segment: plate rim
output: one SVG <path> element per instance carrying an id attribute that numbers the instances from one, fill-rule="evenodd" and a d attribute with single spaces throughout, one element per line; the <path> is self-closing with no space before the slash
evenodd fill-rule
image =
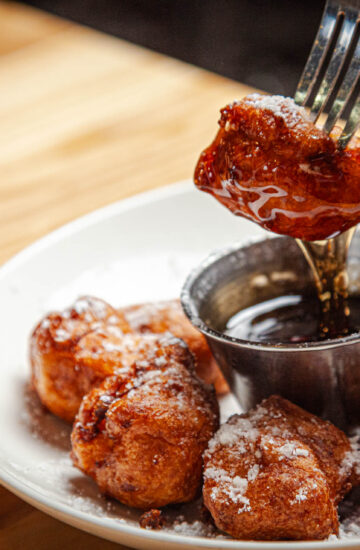
<path id="1" fill-rule="evenodd" d="M 195 546 L 205 548 L 220 548 L 236 550 L 252 549 L 257 550 L 274 550 L 280 547 L 294 549 L 311 549 L 353 548 L 360 545 L 360 537 L 330 541 L 279 541 L 269 542 L 230 540 L 182 534 L 176 534 L 165 531 L 153 531 L 119 522 L 119 525 L 104 526 L 104 518 L 95 516 L 89 519 L 89 514 L 60 502 L 49 502 L 48 498 L 35 488 L 18 479 L 15 474 L 6 470 L 5 466 L 0 462 L 0 483 L 11 492 L 41 511 L 59 520 L 102 538 L 115 539 L 104 536 L 95 530 L 95 526 L 104 529 L 110 533 L 123 533 L 131 538 L 139 537 L 153 542 L 166 543 L 181 546 Z M 191 179 L 186 179 L 178 182 L 141 192 L 91 211 L 68 222 L 55 229 L 31 243 L 0 266 L 0 283 L 8 274 L 30 258 L 48 247 L 53 245 L 72 234 L 127 211 L 169 197 L 183 194 L 192 190 L 195 192 Z"/>

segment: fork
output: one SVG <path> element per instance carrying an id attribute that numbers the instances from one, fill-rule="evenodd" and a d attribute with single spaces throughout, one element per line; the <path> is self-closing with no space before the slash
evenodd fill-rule
<path id="1" fill-rule="evenodd" d="M 360 71 L 360 41 L 359 37 L 360 7 L 360 0 L 328 0 L 326 4 L 318 32 L 304 70 L 297 87 L 294 99 L 297 104 L 304 106 L 310 106 L 310 118 L 315 123 L 326 106 L 328 111 L 323 128 L 325 132 L 329 134 L 344 111 L 359 81 Z M 360 125 L 360 98 L 359 93 L 336 145 L 340 149 L 344 149 Z M 338 87 L 338 91 L 329 106 L 329 100 L 333 92 Z M 316 92 L 312 105 L 308 105 L 309 101 Z M 344 76 L 343 71 L 347 63 L 348 66 Z M 321 75 L 326 72 L 321 80 Z"/>
<path id="2" fill-rule="evenodd" d="M 328 135 L 343 113 L 346 106 L 354 103 L 337 143 L 338 149 L 343 150 L 358 129 L 360 122 L 360 96 L 353 97 L 360 80 L 360 0 L 327 0 L 318 32 L 304 70 L 297 87 L 294 99 L 297 104 L 310 107 L 310 118 L 315 124 L 325 107 L 327 112 L 323 128 Z M 338 321 L 346 333 L 346 318 L 348 314 L 345 306 L 340 305 L 348 294 L 348 278 L 346 263 L 348 249 L 355 231 L 354 227 L 332 238 L 321 241 L 304 241 L 296 239 L 299 246 L 303 252 L 313 274 L 319 297 L 323 304 L 324 325 L 327 331 L 337 313 Z M 338 314 L 342 312 L 342 320 Z"/>

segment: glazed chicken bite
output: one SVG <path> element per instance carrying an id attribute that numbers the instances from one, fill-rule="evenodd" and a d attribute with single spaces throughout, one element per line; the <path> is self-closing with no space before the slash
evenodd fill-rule
<path id="1" fill-rule="evenodd" d="M 344 231 L 360 222 L 360 141 L 356 140 L 343 151 L 337 149 L 336 142 L 323 131 L 315 126 L 308 116 L 304 108 L 297 106 L 292 99 L 279 96 L 265 96 L 258 94 L 251 94 L 242 100 L 232 103 L 221 110 L 220 129 L 214 141 L 201 155 L 195 170 L 194 181 L 198 188 L 211 194 L 235 214 L 243 216 L 274 232 L 306 240 L 318 240 L 328 238 Z"/>
<path id="2" fill-rule="evenodd" d="M 218 395 L 224 394 L 228 392 L 229 388 L 214 358 L 203 334 L 194 327 L 187 318 L 183 311 L 179 300 L 172 300 L 134 305 L 123 308 L 119 310 L 129 324 L 132 330 L 143 333 L 163 333 L 169 331 L 175 336 L 185 341 L 195 358 L 195 366 L 197 375 L 206 383 L 213 384 Z"/>
<path id="3" fill-rule="evenodd" d="M 77 413 L 82 397 L 96 385 L 100 383 L 110 372 L 101 368 L 90 368 L 86 365 L 79 366 L 74 356 L 76 346 L 83 336 L 89 332 L 97 329 L 105 324 L 114 328 L 117 332 L 122 334 L 130 330 L 127 323 L 122 315 L 104 301 L 94 297 L 82 297 L 75 302 L 73 306 L 61 312 L 54 312 L 47 315 L 35 328 L 30 339 L 30 357 L 32 372 L 32 383 L 41 401 L 51 412 L 67 421 L 72 421 Z"/>
<path id="4" fill-rule="evenodd" d="M 84 397 L 72 431 L 72 456 L 74 465 L 93 478 L 103 492 L 130 506 L 143 509 L 162 507 L 170 503 L 188 502 L 196 497 L 200 489 L 202 469 L 202 455 L 218 426 L 218 407 L 213 390 L 198 379 L 195 373 L 191 354 L 185 343 L 171 336 L 163 335 L 143 356 L 132 364 L 130 370 L 110 377 Z"/>
<path id="5" fill-rule="evenodd" d="M 357 466 L 349 440 L 344 433 L 327 421 L 322 420 L 280 397 L 272 396 L 246 414 L 232 416 L 219 430 L 211 441 L 204 457 L 204 485 L 203 489 L 204 503 L 209 510 L 218 528 L 238 539 L 273 540 L 291 539 L 298 540 L 323 539 L 338 532 L 339 524 L 336 505 L 351 488 L 359 483 L 356 470 Z"/>

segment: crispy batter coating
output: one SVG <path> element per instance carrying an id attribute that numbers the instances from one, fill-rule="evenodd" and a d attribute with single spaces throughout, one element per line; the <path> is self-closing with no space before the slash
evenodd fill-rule
<path id="1" fill-rule="evenodd" d="M 121 367 L 125 368 L 133 362 L 142 358 L 143 353 L 157 338 L 156 334 L 170 331 L 176 336 L 184 339 L 195 356 L 197 374 L 207 383 L 214 383 L 218 393 L 225 393 L 228 387 L 212 355 L 203 335 L 194 329 L 183 313 L 178 300 L 129 307 L 117 311 L 100 299 L 91 297 L 85 297 L 77 300 L 73 306 L 61 312 L 50 313 L 38 325 L 31 336 L 30 345 L 33 384 L 43 404 L 53 413 L 68 421 L 73 421 L 83 396 L 105 378 Z"/>
<path id="2" fill-rule="evenodd" d="M 218 395 L 228 393 L 229 388 L 212 354 L 205 338 L 190 322 L 185 315 L 183 311 L 179 300 L 175 299 L 174 300 L 164 301 L 134 305 L 123 308 L 119 310 L 126 319 L 132 329 L 139 332 L 144 333 L 150 332 L 155 333 L 163 333 L 168 331 L 185 341 L 195 358 L 196 368 L 197 375 L 206 383 L 213 384 Z"/>
<path id="3" fill-rule="evenodd" d="M 37 326 L 30 337 L 30 358 L 32 370 L 32 382 L 43 404 L 52 412 L 67 421 L 72 421 L 77 413 L 82 397 L 96 385 L 112 372 L 102 364 L 95 369 L 84 364 L 80 366 L 74 356 L 76 347 L 80 339 L 90 331 L 98 329 L 105 324 L 111 326 L 121 334 L 130 330 L 123 316 L 109 305 L 100 299 L 91 297 L 82 297 L 75 302 L 73 306 L 61 312 L 54 312 L 47 315 Z"/>
<path id="4" fill-rule="evenodd" d="M 141 364 L 147 364 L 149 356 L 154 357 L 156 362 L 164 362 L 163 358 L 158 358 L 157 353 L 162 357 L 163 351 L 161 351 L 164 342 L 179 341 L 170 334 L 166 335 L 156 334 L 151 333 L 147 334 L 129 333 L 125 334 L 116 327 L 108 326 L 105 325 L 95 330 L 90 332 L 82 337 L 74 348 L 73 352 L 75 360 L 79 366 L 111 374 L 124 372 L 127 376 L 131 370 L 134 363 Z M 193 371 L 193 358 L 187 355 L 189 363 L 188 368 Z M 164 354 L 167 349 L 165 346 Z"/>
<path id="5" fill-rule="evenodd" d="M 334 140 L 313 124 L 303 108 L 297 106 L 292 99 L 279 96 L 263 96 L 259 94 L 253 94 L 221 109 L 220 128 L 214 141 L 201 155 L 195 170 L 194 181 L 198 188 L 211 194 L 235 214 L 243 216 L 274 232 L 308 240 L 324 239 L 346 230 L 360 222 L 360 143 L 357 139 L 344 151 L 339 151 Z"/>
<path id="6" fill-rule="evenodd" d="M 355 462 L 350 443 L 345 434 L 327 421 L 322 420 L 280 397 L 272 396 L 244 415 L 234 415 L 221 427 L 210 443 L 204 457 L 204 485 L 203 489 L 204 503 L 210 511 L 218 528 L 239 539 L 273 540 L 290 539 L 300 540 L 323 539 L 332 534 L 337 534 L 339 525 L 336 506 L 346 493 L 359 482 L 355 474 Z"/>
<path id="7" fill-rule="evenodd" d="M 171 336 L 163 335 L 146 353 L 148 357 L 134 362 L 128 372 L 124 371 L 110 377 L 84 397 L 72 431 L 72 457 L 75 465 L 95 480 L 102 491 L 128 505 L 142 509 L 162 507 L 167 504 L 191 501 L 197 494 L 201 485 L 202 454 L 218 426 L 218 407 L 213 390 L 198 379 L 194 371 L 192 356 L 185 343 Z"/>

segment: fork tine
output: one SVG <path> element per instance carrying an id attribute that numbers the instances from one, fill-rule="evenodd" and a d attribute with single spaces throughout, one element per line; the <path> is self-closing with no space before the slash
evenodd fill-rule
<path id="1" fill-rule="evenodd" d="M 339 11 L 339 7 L 334 0 L 328 0 L 326 5 L 319 29 L 303 72 L 298 85 L 294 98 L 296 103 L 300 105 L 305 105 L 311 93 L 329 48 L 331 41 L 334 32 Z"/>
<path id="2" fill-rule="evenodd" d="M 342 10 L 345 16 L 341 30 L 333 53 L 328 67 L 325 74 L 318 92 L 313 103 L 310 114 L 311 120 L 315 122 L 323 110 L 325 105 L 333 90 L 347 56 L 348 48 L 350 44 L 356 27 L 357 13 L 353 10 L 346 7 Z"/>
<path id="3" fill-rule="evenodd" d="M 358 39 L 357 45 L 353 57 L 339 91 L 329 113 L 324 126 L 325 132 L 329 134 L 331 132 L 337 121 L 341 116 L 344 109 L 359 79 L 360 73 L 360 39 Z"/>
<path id="4" fill-rule="evenodd" d="M 360 124 L 360 96 L 358 96 L 356 101 L 353 107 L 344 129 L 338 141 L 338 148 L 342 150 L 345 148 L 357 130 Z"/>

